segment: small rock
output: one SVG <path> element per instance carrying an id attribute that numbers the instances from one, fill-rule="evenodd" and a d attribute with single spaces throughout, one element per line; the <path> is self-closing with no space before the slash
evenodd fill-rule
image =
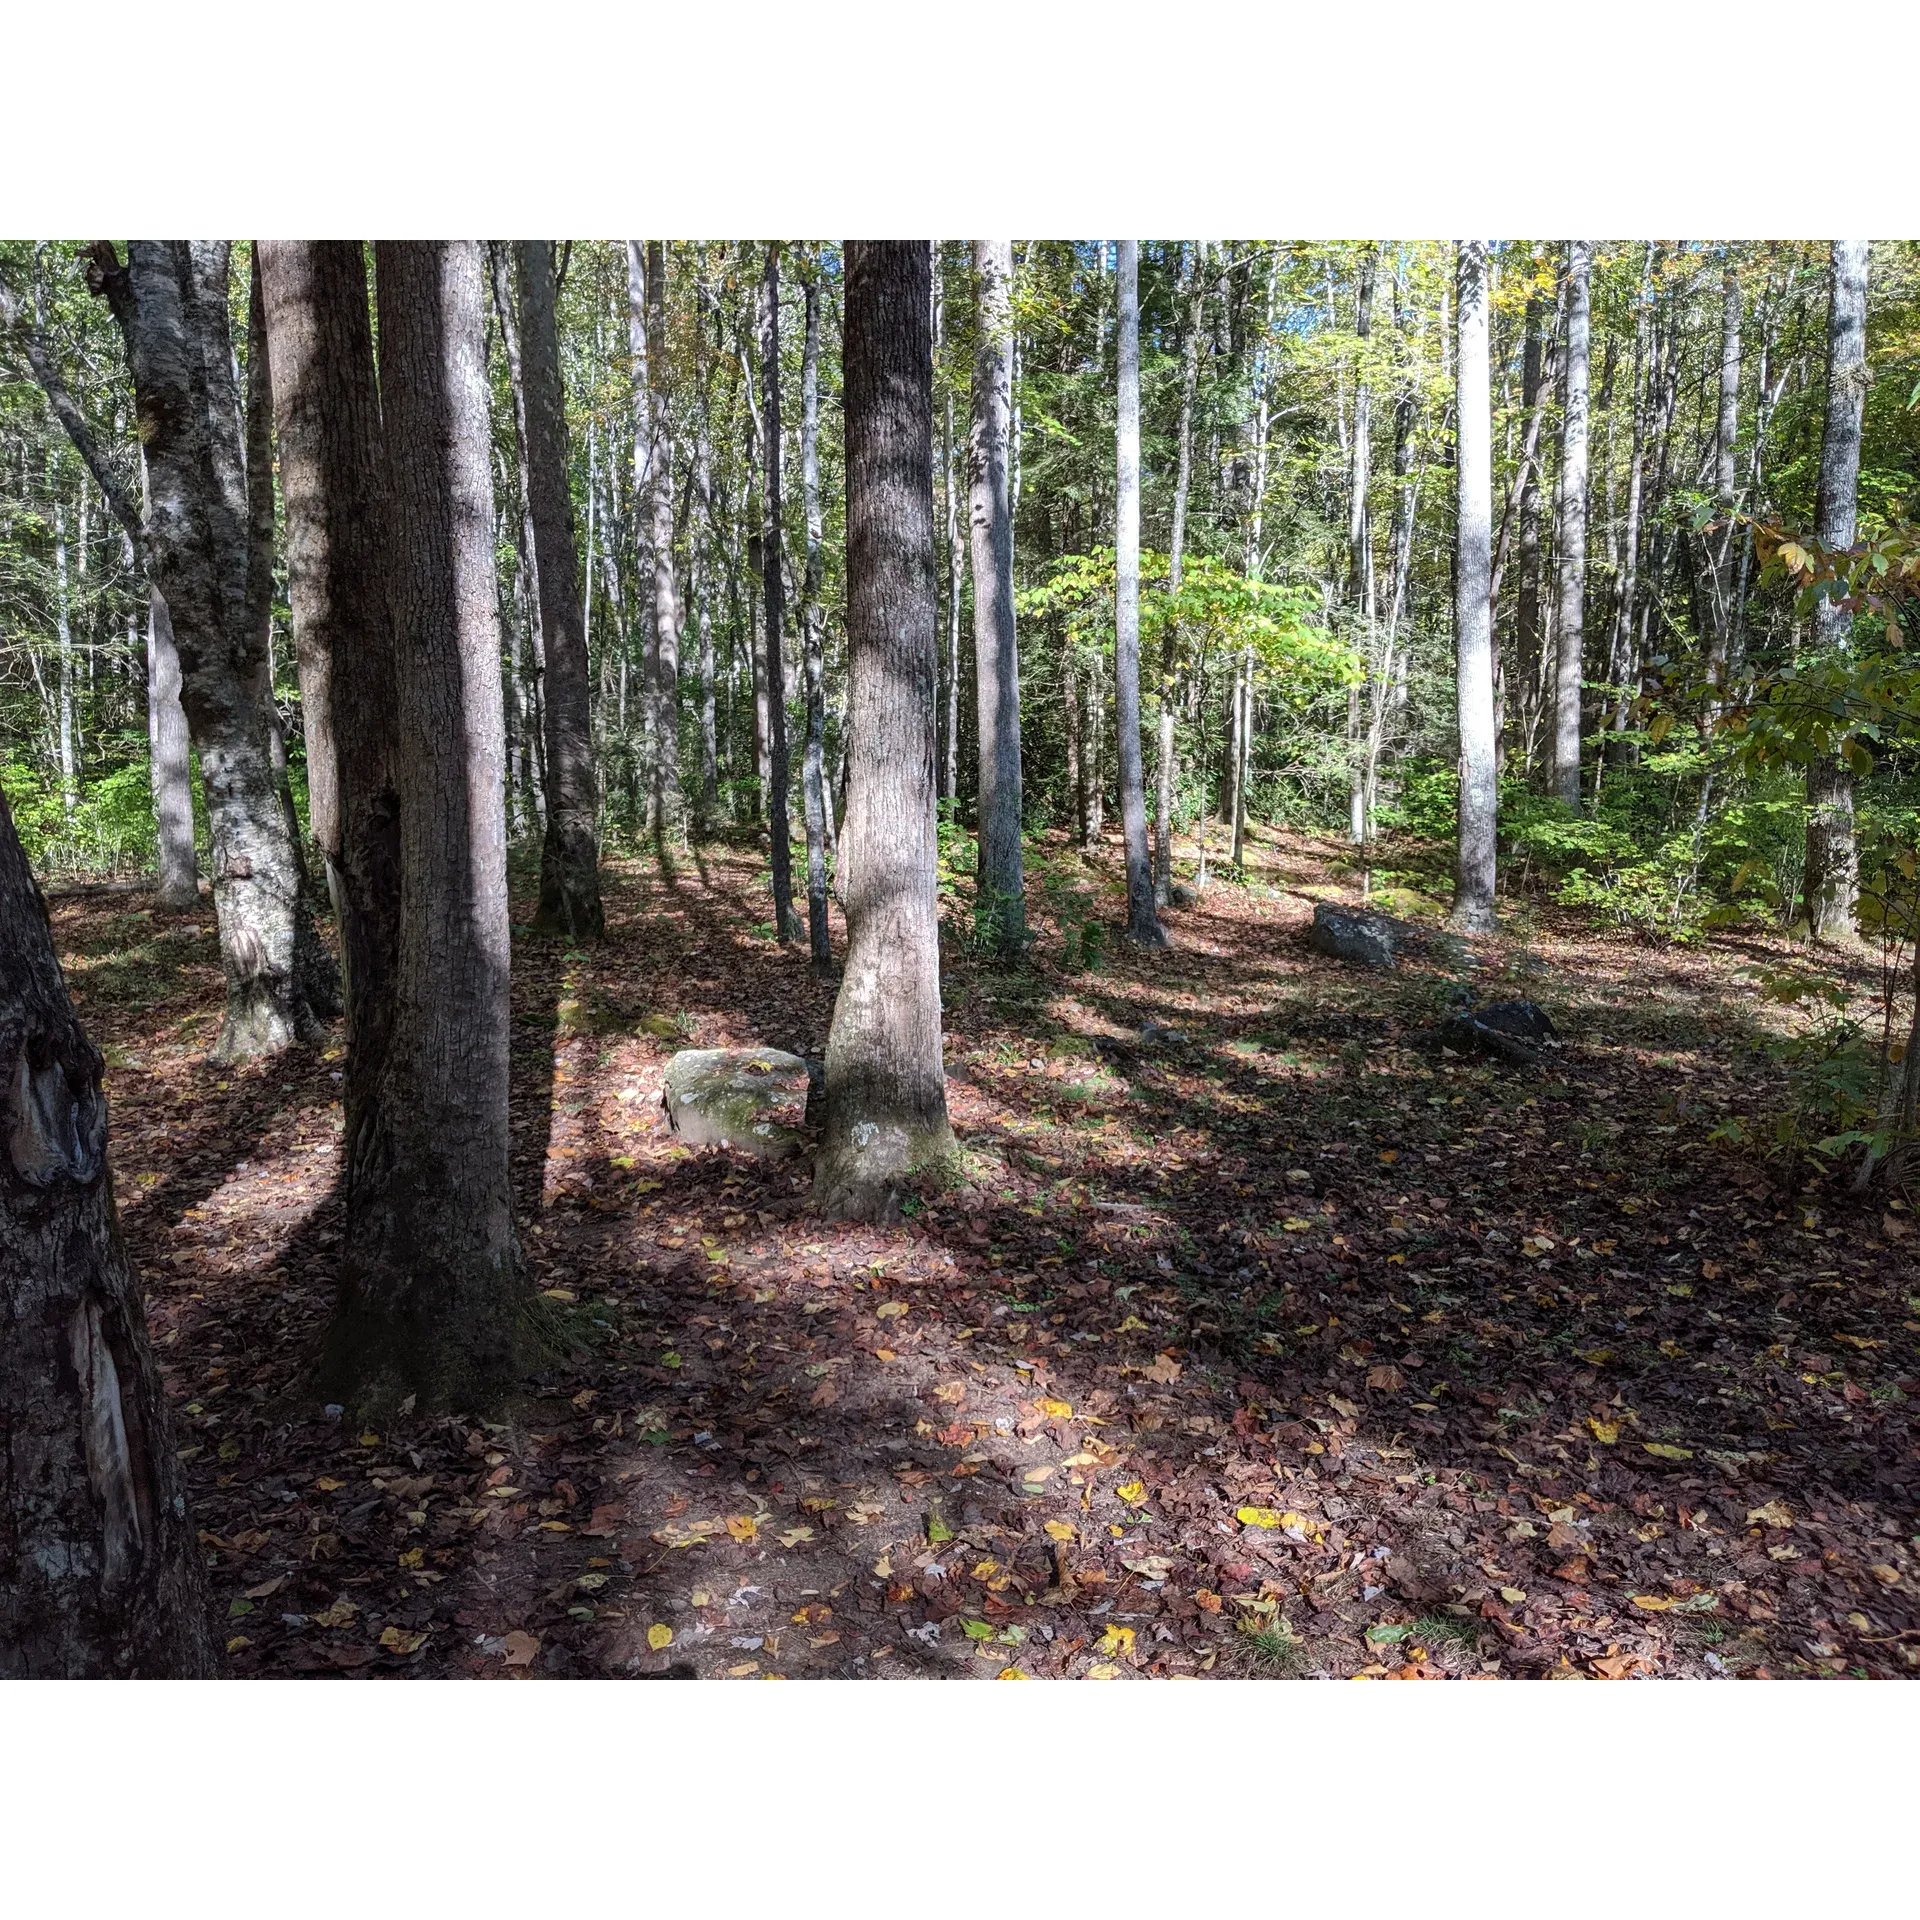
<path id="1" fill-rule="evenodd" d="M 1399 932 L 1391 921 L 1372 912 L 1350 910 L 1327 902 L 1317 903 L 1308 942 L 1318 951 L 1343 961 L 1384 969 L 1394 966 Z"/>
<path id="2" fill-rule="evenodd" d="M 1487 1052 L 1523 1065 L 1538 1064 L 1543 1046 L 1559 1044 L 1557 1032 L 1544 1010 L 1528 999 L 1464 1010 L 1449 1017 L 1436 1031 L 1441 1046 L 1457 1053 Z"/>
<path id="3" fill-rule="evenodd" d="M 673 1055 L 666 1070 L 663 1103 L 670 1129 L 689 1145 L 727 1145 L 760 1158 L 777 1159 L 801 1150 L 811 1080 L 806 1060 L 772 1048 L 686 1050 Z"/>

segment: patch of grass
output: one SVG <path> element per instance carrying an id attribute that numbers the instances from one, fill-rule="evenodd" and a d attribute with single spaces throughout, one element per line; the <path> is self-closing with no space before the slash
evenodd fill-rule
<path id="1" fill-rule="evenodd" d="M 1478 1650 L 1479 1632 L 1473 1621 L 1440 1614 L 1422 1616 L 1415 1622 L 1409 1638 L 1430 1645 L 1453 1643 L 1470 1652 Z"/>
<path id="2" fill-rule="evenodd" d="M 1296 1677 L 1306 1669 L 1308 1650 L 1285 1619 L 1277 1619 L 1241 1635 L 1239 1646 L 1242 1659 L 1249 1672 L 1258 1677 L 1285 1678 Z"/>

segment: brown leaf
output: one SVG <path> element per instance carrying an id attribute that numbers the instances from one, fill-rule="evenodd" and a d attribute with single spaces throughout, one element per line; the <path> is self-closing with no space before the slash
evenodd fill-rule
<path id="1" fill-rule="evenodd" d="M 525 1667 L 530 1665 L 539 1652 L 541 1643 L 535 1636 L 522 1630 L 515 1630 L 505 1636 L 504 1664 L 509 1667 Z"/>
<path id="2" fill-rule="evenodd" d="M 832 1406 L 838 1399 L 838 1392 L 833 1381 L 829 1378 L 822 1381 L 811 1396 L 809 1403 L 812 1408 L 824 1408 Z"/>
<path id="3" fill-rule="evenodd" d="M 1398 1392 L 1406 1386 L 1405 1377 L 1399 1367 L 1389 1364 L 1381 1364 L 1370 1368 L 1366 1376 L 1366 1384 L 1371 1389 Z"/>

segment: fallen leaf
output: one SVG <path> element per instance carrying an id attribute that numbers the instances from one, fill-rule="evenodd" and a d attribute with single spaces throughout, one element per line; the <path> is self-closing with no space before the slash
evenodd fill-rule
<path id="1" fill-rule="evenodd" d="M 808 1526 L 800 1525 L 788 1529 L 782 1532 L 779 1537 L 782 1546 L 791 1549 L 814 1537 L 814 1530 Z"/>
<path id="2" fill-rule="evenodd" d="M 428 1635 L 423 1631 L 408 1631 L 392 1624 L 383 1629 L 379 1637 L 379 1644 L 383 1649 L 403 1655 L 411 1654 L 424 1644 Z"/>
<path id="3" fill-rule="evenodd" d="M 955 1537 L 953 1531 L 938 1512 L 930 1512 L 927 1517 L 926 1532 L 930 1544 L 939 1545 L 950 1541 Z"/>
<path id="4" fill-rule="evenodd" d="M 1504 1586 L 1499 1589 L 1502 1598 L 1510 1604 L 1515 1605 L 1523 1603 L 1527 1598 L 1525 1590 L 1511 1586 Z"/>
<path id="5" fill-rule="evenodd" d="M 1193 1596 L 1197 1605 L 1207 1612 L 1217 1614 L 1222 1610 L 1223 1602 L 1219 1594 L 1206 1589 L 1198 1589 Z"/>
<path id="6" fill-rule="evenodd" d="M 338 1598 L 325 1609 L 315 1613 L 312 1618 L 315 1625 L 331 1630 L 343 1628 L 351 1622 L 358 1610 L 352 1601 L 343 1596 Z"/>
<path id="7" fill-rule="evenodd" d="M 822 1381 L 810 1397 L 809 1405 L 814 1408 L 823 1408 L 832 1406 L 838 1400 L 838 1392 L 831 1378 Z"/>
<path id="8" fill-rule="evenodd" d="M 1281 1527 L 1284 1517 L 1280 1510 L 1255 1506 L 1241 1506 L 1236 1511 L 1236 1517 L 1243 1525 L 1263 1529 L 1271 1529 Z"/>
<path id="9" fill-rule="evenodd" d="M 1136 1479 L 1120 1485 L 1115 1490 L 1117 1495 L 1122 1501 L 1135 1506 L 1144 1505 L 1147 1497 L 1144 1485 L 1140 1480 Z"/>
<path id="10" fill-rule="evenodd" d="M 1162 1353 L 1145 1371 L 1146 1377 L 1159 1384 L 1171 1384 L 1179 1379 L 1183 1370 L 1180 1364 Z"/>
<path id="11" fill-rule="evenodd" d="M 1073 1541 L 1076 1537 L 1076 1529 L 1072 1524 L 1056 1520 L 1050 1520 L 1045 1523 L 1044 1530 L 1049 1537 L 1061 1541 Z"/>
<path id="12" fill-rule="evenodd" d="M 1366 1375 L 1366 1383 L 1369 1388 L 1385 1391 L 1399 1391 L 1406 1386 L 1405 1376 L 1398 1367 L 1390 1364 L 1382 1364 L 1371 1368 Z"/>
<path id="13" fill-rule="evenodd" d="M 1099 1681 L 1109 1681 L 1118 1679 L 1121 1675 L 1121 1667 L 1110 1663 L 1100 1663 L 1089 1668 L 1083 1677 L 1088 1680 Z"/>
<path id="14" fill-rule="evenodd" d="M 269 1581 L 245 1590 L 246 1597 L 251 1600 L 259 1600 L 269 1597 L 285 1585 L 288 1576 L 283 1574 Z"/>
<path id="15" fill-rule="evenodd" d="M 1133 1651 L 1136 1635 L 1134 1627 L 1118 1624 L 1109 1624 L 1095 1645 L 1095 1651 L 1104 1655 L 1129 1654 Z"/>
<path id="16" fill-rule="evenodd" d="M 505 1636 L 504 1664 L 509 1667 L 528 1667 L 540 1651 L 541 1642 L 535 1636 L 522 1630 L 515 1630 Z"/>
<path id="17" fill-rule="evenodd" d="M 1042 1398 L 1036 1402 L 1036 1407 L 1050 1419 L 1063 1420 L 1071 1418 L 1072 1410 L 1070 1403 L 1052 1398 Z"/>
<path id="18" fill-rule="evenodd" d="M 1130 1314 L 1113 1330 L 1118 1334 L 1133 1331 L 1149 1331 L 1147 1324 L 1136 1316 Z"/>
<path id="19" fill-rule="evenodd" d="M 1002 1681 L 1024 1681 L 1032 1677 L 1016 1666 L 1009 1665 L 999 1670 L 996 1678 Z"/>
<path id="20" fill-rule="evenodd" d="M 760 1524 L 759 1517 L 751 1515 L 738 1514 L 727 1517 L 724 1529 L 730 1537 L 743 1544 L 750 1544 L 756 1540 Z"/>
<path id="21" fill-rule="evenodd" d="M 1122 1559 L 1121 1566 L 1147 1580 L 1164 1581 L 1172 1571 L 1174 1562 L 1163 1556 L 1154 1555 L 1139 1559 Z"/>
<path id="22" fill-rule="evenodd" d="M 647 1629 L 646 1639 L 650 1650 L 657 1651 L 663 1650 L 673 1642 L 674 1630 L 663 1623 L 655 1623 Z"/>
<path id="23" fill-rule="evenodd" d="M 1890 1565 L 1877 1563 L 1870 1566 L 1868 1571 L 1879 1584 L 1891 1588 L 1902 1584 L 1902 1576 L 1900 1571 Z"/>
<path id="24" fill-rule="evenodd" d="M 1787 1528 L 1793 1525 L 1791 1512 L 1782 1501 L 1776 1499 L 1746 1513 L 1747 1524 L 1756 1524 L 1773 1528 Z"/>
<path id="25" fill-rule="evenodd" d="M 726 1670 L 729 1677 L 742 1678 L 752 1675 L 759 1670 L 759 1662 L 750 1660 L 730 1667 Z"/>
<path id="26" fill-rule="evenodd" d="M 1669 1610 L 1676 1604 L 1671 1597 L 1643 1594 L 1631 1595 L 1631 1605 L 1648 1612 L 1660 1612 Z"/>
<path id="27" fill-rule="evenodd" d="M 1611 1446 L 1617 1443 L 1619 1436 L 1619 1423 L 1606 1421 L 1590 1416 L 1586 1423 L 1595 1440 L 1602 1444 Z"/>
<path id="28" fill-rule="evenodd" d="M 908 1303 L 901 1301 L 889 1301 L 876 1308 L 876 1318 L 881 1319 L 903 1316 L 909 1311 Z"/>
<path id="29" fill-rule="evenodd" d="M 1680 1461 L 1688 1460 L 1694 1457 L 1692 1450 L 1663 1443 L 1643 1443 L 1643 1450 L 1649 1454 L 1659 1458 Z"/>
<path id="30" fill-rule="evenodd" d="M 314 1483 L 317 1489 L 328 1492 L 340 1490 L 345 1483 L 336 1478 L 328 1476 L 319 1476 Z"/>
<path id="31" fill-rule="evenodd" d="M 936 1400 L 956 1406 L 965 1400 L 967 1389 L 966 1382 L 957 1380 L 942 1383 L 934 1389 L 933 1396 Z"/>
<path id="32" fill-rule="evenodd" d="M 1328 1404 L 1344 1418 L 1356 1418 L 1359 1410 L 1356 1404 L 1337 1395 L 1328 1395 Z"/>
<path id="33" fill-rule="evenodd" d="M 991 1622 L 981 1619 L 963 1619 L 962 1624 L 963 1632 L 968 1639 L 978 1641 L 991 1640 L 996 1630 Z"/>

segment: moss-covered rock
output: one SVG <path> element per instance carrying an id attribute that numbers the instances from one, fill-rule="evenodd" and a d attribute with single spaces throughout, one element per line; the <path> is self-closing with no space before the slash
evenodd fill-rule
<path id="1" fill-rule="evenodd" d="M 689 1145 L 723 1144 L 762 1158 L 780 1158 L 802 1150 L 810 1077 L 804 1059 L 772 1048 L 685 1050 L 674 1055 L 667 1066 L 663 1102 L 670 1129 Z"/>

